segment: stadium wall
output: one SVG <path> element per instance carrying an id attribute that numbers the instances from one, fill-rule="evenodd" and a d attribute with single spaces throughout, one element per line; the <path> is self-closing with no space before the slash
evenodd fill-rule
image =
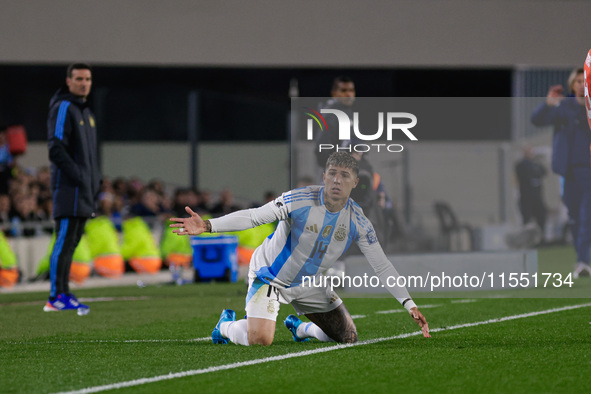
<path id="1" fill-rule="evenodd" d="M 11 38 L 0 41 L 0 63 L 61 63 L 83 60 L 96 64 L 143 65 L 240 66 L 424 66 L 511 66 L 521 64 L 544 66 L 571 66 L 582 62 L 588 49 L 590 2 L 583 0 L 559 1 L 550 0 L 442 1 L 368 0 L 363 2 L 348 0 L 274 2 L 265 0 L 212 2 L 139 0 L 65 1 L 22 0 L 2 2 L 0 16 L 0 36 Z M 556 23 L 557 15 L 562 23 Z"/>

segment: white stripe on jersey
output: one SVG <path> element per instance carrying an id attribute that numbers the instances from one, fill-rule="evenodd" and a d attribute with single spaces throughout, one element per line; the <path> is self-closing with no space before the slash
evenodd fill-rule
<path id="1" fill-rule="evenodd" d="M 256 271 L 267 266 L 270 274 L 275 277 L 274 282 L 283 286 L 296 286 L 301 284 L 302 277 L 315 275 L 331 267 L 350 245 L 373 231 L 372 225 L 364 216 L 360 207 L 350 199 L 342 210 L 336 213 L 329 212 L 323 203 L 323 186 L 310 186 L 285 193 L 272 202 L 275 206 L 284 211 L 281 216 L 288 218 L 279 222 L 277 229 L 271 238 L 267 238 L 261 246 L 257 248 L 253 255 L 251 268 Z"/>

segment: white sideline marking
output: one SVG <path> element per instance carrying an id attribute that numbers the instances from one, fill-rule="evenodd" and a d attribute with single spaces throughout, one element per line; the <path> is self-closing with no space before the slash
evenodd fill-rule
<path id="1" fill-rule="evenodd" d="M 79 301 L 88 302 L 100 302 L 121 301 L 129 301 L 148 300 L 152 298 L 150 297 L 145 296 L 141 296 L 139 297 L 105 297 L 83 298 L 79 298 Z"/>
<path id="2" fill-rule="evenodd" d="M 339 344 L 305 351 L 258 359 L 216 366 L 200 369 L 174 373 L 147 378 L 143 378 L 124 382 L 92 387 L 66 392 L 62 392 L 57 394 L 82 394 L 99 392 L 109 390 L 142 385 L 150 383 L 203 374 L 253 365 L 299 357 L 342 349 L 409 337 L 419 335 L 423 332 L 416 330 L 415 332 L 407 333 L 394 336 L 374 339 L 359 342 L 351 344 Z M 489 324 L 552 313 L 586 307 L 591 307 L 591 303 L 574 305 L 527 313 L 491 319 L 483 321 L 432 329 L 431 333 Z"/>
<path id="3" fill-rule="evenodd" d="M 374 313 L 381 314 L 387 314 L 396 313 L 407 312 L 407 310 L 405 309 L 394 309 L 396 310 L 391 310 L 377 311 Z M 420 309 L 423 310 L 421 309 L 433 308 L 441 306 L 440 304 L 432 305 L 433 304 L 429 304 L 425 305 L 421 305 Z"/>
<path id="4" fill-rule="evenodd" d="M 478 301 L 475 299 L 462 299 L 458 300 L 453 300 L 449 303 L 472 303 Z"/>
<path id="5" fill-rule="evenodd" d="M 139 297 L 106 297 L 84 298 L 80 298 L 77 300 L 84 302 L 99 302 L 122 301 L 131 301 L 148 300 L 153 297 L 141 296 Z M 42 305 L 45 301 L 27 301 L 24 302 L 0 303 L 0 307 L 7 306 L 19 306 Z"/>
<path id="6" fill-rule="evenodd" d="M 10 344 L 14 344 L 18 345 L 22 344 L 31 345 L 58 344 L 69 344 L 92 343 L 152 343 L 175 342 L 195 342 L 206 341 L 211 340 L 211 336 L 207 336 L 209 337 L 205 337 L 190 339 L 141 339 L 119 340 L 81 340 L 59 341 L 33 342 L 21 341 L 23 342 L 9 342 Z"/>
<path id="7" fill-rule="evenodd" d="M 351 315 L 351 318 L 354 319 L 358 319 L 367 317 L 367 315 Z"/>

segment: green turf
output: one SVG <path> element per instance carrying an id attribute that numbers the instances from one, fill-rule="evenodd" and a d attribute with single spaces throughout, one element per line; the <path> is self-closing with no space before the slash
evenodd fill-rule
<path id="1" fill-rule="evenodd" d="M 90 302 L 91 314 L 79 318 L 74 312 L 42 313 L 46 293 L 0 294 L 0 393 L 41 393 L 66 391 L 138 379 L 333 346 L 317 342 L 294 344 L 289 333 L 282 325 L 278 325 L 274 344 L 270 347 L 226 345 L 213 345 L 210 341 L 194 342 L 189 339 L 209 336 L 222 308 L 232 308 L 242 314 L 246 286 L 242 284 L 203 284 L 181 286 L 104 288 L 77 291 L 78 298 L 114 297 L 119 298 L 134 297 L 127 301 Z M 591 365 L 591 307 L 477 326 L 437 332 L 430 340 L 418 336 L 391 340 L 278 361 L 185 377 L 120 389 L 124 393 L 209 392 L 291 392 L 296 391 L 375 392 L 586 392 L 589 388 Z M 433 305 L 422 310 L 434 329 L 571 305 L 591 303 L 591 299 L 478 299 L 472 302 L 458 303 L 451 299 L 426 299 L 416 301 L 420 305 Z M 361 341 L 417 331 L 416 326 L 405 313 L 379 314 L 375 312 L 401 308 L 394 299 L 386 298 L 352 298 L 344 300 L 351 314 L 367 316 L 355 320 Z M 540 250 L 540 264 L 552 264 L 562 250 Z M 278 321 L 282 321 L 292 310 L 290 306 L 282 306 Z M 167 340 L 163 342 L 122 342 L 126 340 Z"/>

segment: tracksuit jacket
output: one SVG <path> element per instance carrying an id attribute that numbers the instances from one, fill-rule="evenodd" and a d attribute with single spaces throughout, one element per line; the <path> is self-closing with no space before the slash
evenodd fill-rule
<path id="1" fill-rule="evenodd" d="M 549 106 L 544 103 L 533 112 L 531 119 L 532 123 L 537 126 L 542 126 L 553 125 L 554 129 L 552 158 L 552 170 L 556 173 L 565 177 L 569 175 L 573 169 L 578 167 L 591 168 L 591 134 L 583 106 L 578 103 L 574 97 L 567 97 L 562 100 L 558 106 Z"/>
<path id="2" fill-rule="evenodd" d="M 87 102 L 70 93 L 66 86 L 58 90 L 51 100 L 48 119 L 48 136 L 49 156 L 51 163 L 51 183 L 54 207 L 53 215 L 55 219 L 66 217 L 93 217 L 97 203 L 101 177 L 98 156 L 95 120 Z"/>

